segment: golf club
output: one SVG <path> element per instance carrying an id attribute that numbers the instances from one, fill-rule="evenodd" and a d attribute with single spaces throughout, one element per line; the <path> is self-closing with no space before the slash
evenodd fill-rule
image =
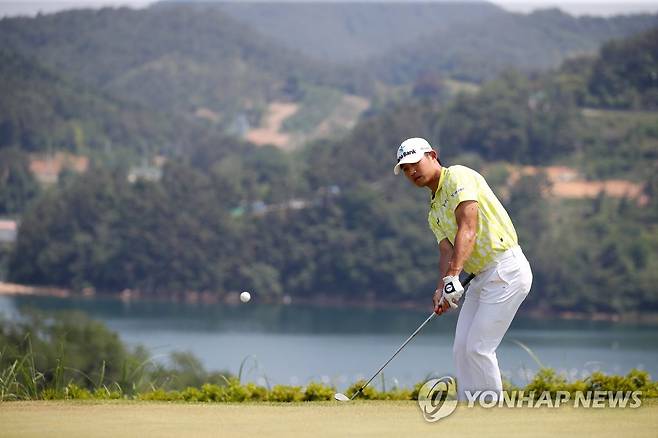
<path id="1" fill-rule="evenodd" d="M 373 379 L 379 375 L 379 374 L 396 356 L 422 329 L 428 322 L 436 316 L 436 312 L 432 311 L 431 315 L 411 334 L 397 350 L 379 369 L 372 377 L 353 394 L 351 398 L 342 393 L 335 393 L 334 398 L 338 401 L 350 401 L 354 399 L 357 395 L 363 391 Z M 475 276 L 476 275 L 470 274 L 466 279 L 463 284 L 465 289 L 466 287 Z"/>

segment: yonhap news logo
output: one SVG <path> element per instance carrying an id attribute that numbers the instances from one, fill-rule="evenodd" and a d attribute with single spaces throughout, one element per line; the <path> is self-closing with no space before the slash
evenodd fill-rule
<path id="1" fill-rule="evenodd" d="M 470 408 L 476 405 L 485 408 L 499 407 L 516 408 L 526 407 L 531 408 L 558 408 L 564 404 L 576 408 L 637 408 L 641 406 L 642 391 L 576 391 L 572 393 L 568 391 L 504 391 L 500 394 L 495 391 L 471 391 L 465 390 L 464 394 L 467 400 L 466 406 Z"/>
<path id="2" fill-rule="evenodd" d="M 473 391 L 465 390 L 463 394 L 465 399 L 462 403 L 463 407 L 472 408 L 476 406 L 487 409 L 496 407 L 501 408 L 558 408 L 562 406 L 569 406 L 575 408 L 635 409 L 642 406 L 642 391 L 603 391 L 599 390 L 587 391 L 527 391 L 519 390 L 498 392 L 489 390 L 481 391 Z M 452 414 L 458 406 L 457 391 L 457 385 L 454 378 L 449 375 L 438 379 L 432 379 L 425 382 L 419 391 L 418 402 L 422 415 L 427 422 L 435 422 Z"/>
<path id="3" fill-rule="evenodd" d="M 450 415 L 455 409 L 457 405 L 457 400 L 456 383 L 453 377 L 449 376 L 445 376 L 438 379 L 432 379 L 426 382 L 420 389 L 418 395 L 418 403 L 425 420 L 429 422 L 435 422 Z"/>

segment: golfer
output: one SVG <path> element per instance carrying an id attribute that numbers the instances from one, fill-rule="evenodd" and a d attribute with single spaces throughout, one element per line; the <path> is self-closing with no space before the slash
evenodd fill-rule
<path id="1" fill-rule="evenodd" d="M 397 176 L 401 170 L 415 186 L 428 188 L 431 193 L 428 220 L 439 246 L 439 282 L 433 297 L 434 312 L 441 314 L 451 308 L 456 309 L 464 291 L 458 277 L 462 271 L 475 275 L 469 286 L 457 322 L 453 350 L 459 398 L 465 400 L 465 391 L 490 390 L 501 396 L 502 382 L 496 354 L 496 350 L 521 304 L 531 289 L 532 274 L 529 264 L 519 245 L 515 229 L 506 211 L 481 175 L 468 167 L 458 165 L 443 167 L 437 153 L 424 138 L 409 138 L 399 146 L 394 172 Z"/>

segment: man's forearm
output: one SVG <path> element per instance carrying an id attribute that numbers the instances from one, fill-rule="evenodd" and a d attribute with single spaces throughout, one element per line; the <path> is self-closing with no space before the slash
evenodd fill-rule
<path id="1" fill-rule="evenodd" d="M 449 244 L 444 246 L 440 248 L 439 271 L 440 272 L 439 285 L 442 286 L 442 278 L 445 277 L 449 269 L 450 263 L 453 256 L 453 252 L 452 245 L 448 243 Z"/>
<path id="2" fill-rule="evenodd" d="M 459 204 L 455 211 L 455 214 L 458 227 L 454 243 L 454 249 L 447 275 L 452 276 L 459 275 L 463 269 L 464 264 L 469 258 L 473 250 L 475 243 L 477 231 L 478 211 L 478 204 L 474 201 L 466 201 Z"/>
<path id="3" fill-rule="evenodd" d="M 453 253 L 444 275 L 452 276 L 460 274 L 466 261 L 470 256 L 475 243 L 476 233 L 474 229 L 466 226 L 462 226 L 458 230 L 456 235 Z"/>

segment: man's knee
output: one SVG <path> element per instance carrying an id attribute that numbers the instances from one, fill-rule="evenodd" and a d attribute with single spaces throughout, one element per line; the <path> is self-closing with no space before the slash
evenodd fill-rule
<path id="1" fill-rule="evenodd" d="M 467 358 L 478 361 L 483 359 L 488 358 L 493 351 L 489 348 L 483 340 L 479 339 L 475 340 L 468 339 L 464 346 L 464 353 Z"/>

